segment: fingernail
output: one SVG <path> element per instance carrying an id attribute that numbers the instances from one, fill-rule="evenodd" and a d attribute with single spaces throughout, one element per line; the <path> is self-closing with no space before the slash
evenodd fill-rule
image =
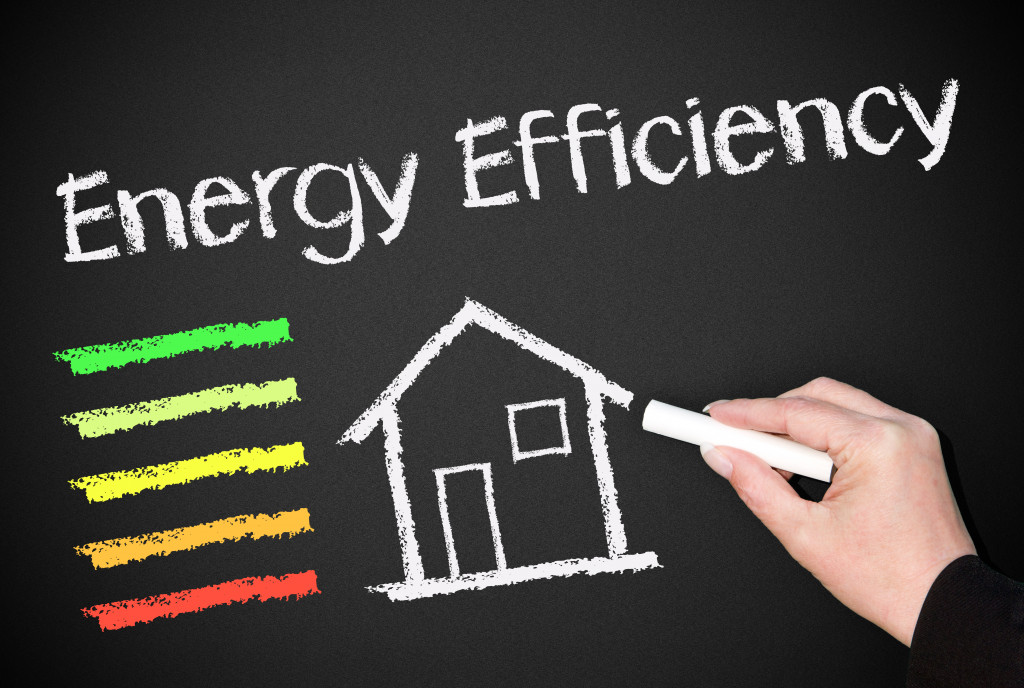
<path id="1" fill-rule="evenodd" d="M 710 403 L 703 408 L 702 412 L 707 413 L 711 407 L 724 403 L 730 400 L 722 400 L 718 400 Z"/>
<path id="2" fill-rule="evenodd" d="M 701 455 L 709 467 L 716 473 L 727 480 L 730 479 L 733 468 L 731 463 L 721 452 L 711 445 L 701 445 L 700 448 Z"/>

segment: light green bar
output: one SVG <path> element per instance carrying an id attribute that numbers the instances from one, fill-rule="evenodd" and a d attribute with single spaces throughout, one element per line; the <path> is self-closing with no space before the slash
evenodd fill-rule
<path id="1" fill-rule="evenodd" d="M 162 421 L 177 420 L 190 415 L 235 407 L 240 409 L 299 401 L 295 379 L 288 378 L 281 380 L 264 382 L 260 384 L 248 383 L 221 386 L 187 394 L 140 402 L 123 406 L 107 407 L 80 412 L 61 417 L 64 422 L 76 426 L 82 438 L 101 436 L 143 425 L 152 425 Z"/>
<path id="2" fill-rule="evenodd" d="M 175 333 L 106 344 L 79 347 L 55 353 L 57 360 L 69 363 L 73 375 L 88 374 L 121 367 L 129 363 L 145 363 L 156 359 L 171 358 L 184 353 L 206 350 L 212 350 L 228 346 L 236 349 L 242 346 L 272 346 L 278 343 L 293 341 L 289 332 L 289 323 L 285 317 L 274 320 L 251 323 L 233 323 L 213 325 Z"/>
<path id="3" fill-rule="evenodd" d="M 235 449 L 198 457 L 122 471 L 112 472 L 83 477 L 70 481 L 72 488 L 83 490 L 88 501 L 93 503 L 107 501 L 138 493 L 148 489 L 159 490 L 171 485 L 184 484 L 198 479 L 232 474 L 241 471 L 251 474 L 257 471 L 269 471 L 284 470 L 307 465 L 304 456 L 304 448 L 301 442 L 273 446 L 266 448 Z"/>

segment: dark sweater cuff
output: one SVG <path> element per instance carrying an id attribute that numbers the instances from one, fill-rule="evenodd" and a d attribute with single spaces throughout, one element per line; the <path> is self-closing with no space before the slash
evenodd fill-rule
<path id="1" fill-rule="evenodd" d="M 1024 687 L 1024 586 L 992 570 L 976 556 L 970 555 L 953 560 L 937 577 L 926 596 L 915 629 L 911 646 L 907 684 L 908 688 L 923 688 L 963 686 L 991 686 Z"/>

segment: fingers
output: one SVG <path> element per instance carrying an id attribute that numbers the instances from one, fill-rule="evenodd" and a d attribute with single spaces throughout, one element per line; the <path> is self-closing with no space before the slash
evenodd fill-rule
<path id="1" fill-rule="evenodd" d="M 701 446 L 701 452 L 710 467 L 728 480 L 744 503 L 782 543 L 790 551 L 801 546 L 801 540 L 811 528 L 815 509 L 819 505 L 801 499 L 784 478 L 756 456 L 738 449 L 727 447 Z"/>
<path id="2" fill-rule="evenodd" d="M 794 474 L 793 472 L 775 468 L 772 469 L 783 477 L 787 482 L 793 478 Z"/>
<path id="3" fill-rule="evenodd" d="M 896 415 L 899 411 L 863 391 L 852 386 L 826 377 L 819 377 L 799 387 L 781 394 L 779 398 L 802 396 L 820 400 L 867 415 L 886 417 Z"/>
<path id="4" fill-rule="evenodd" d="M 791 436 L 796 441 L 815 449 L 829 453 L 838 468 L 847 460 L 846 450 L 858 439 L 863 441 L 879 431 L 883 420 L 823 401 L 801 396 L 783 398 L 739 399 L 713 405 L 708 411 L 715 419 L 732 426 Z"/>

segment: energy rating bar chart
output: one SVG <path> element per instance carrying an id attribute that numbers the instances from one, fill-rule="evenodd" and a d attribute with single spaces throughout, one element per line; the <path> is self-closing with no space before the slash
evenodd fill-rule
<path id="1" fill-rule="evenodd" d="M 270 514 L 246 514 L 158 531 L 88 543 L 75 547 L 76 554 L 88 557 L 95 569 L 104 569 L 193 550 L 210 545 L 265 538 L 290 538 L 313 531 L 308 509 L 302 508 Z M 286 471 L 307 465 L 301 441 L 271 446 L 234 449 L 186 459 L 81 477 L 68 482 L 72 489 L 83 491 L 89 503 L 107 502 L 198 480 L 243 473 Z M 64 423 L 75 427 L 82 439 L 94 438 L 200 414 L 232 409 L 267 408 L 301 401 L 294 377 L 257 383 L 247 382 L 218 386 L 178 395 L 72 413 L 61 417 Z M 69 349 L 53 354 L 58 361 L 68 363 L 73 375 L 87 375 L 151 361 L 225 348 L 266 347 L 292 341 L 286 317 L 274 320 L 213 325 L 170 334 Z M 319 593 L 314 570 L 285 575 L 242 578 L 188 590 L 92 606 L 81 610 L 88 618 L 96 618 L 102 630 L 112 630 L 225 605 L 275 599 L 296 599 Z"/>

